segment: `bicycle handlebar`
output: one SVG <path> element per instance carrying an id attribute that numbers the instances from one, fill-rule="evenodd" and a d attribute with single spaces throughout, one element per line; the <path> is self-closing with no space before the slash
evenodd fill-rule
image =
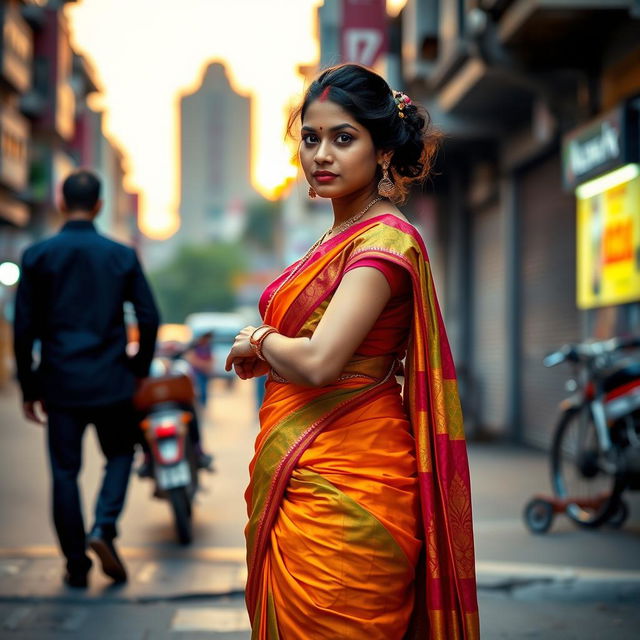
<path id="1" fill-rule="evenodd" d="M 565 353 L 561 350 L 548 354 L 543 360 L 543 366 L 550 368 L 562 363 L 567 359 Z"/>
<path id="2" fill-rule="evenodd" d="M 560 349 L 547 355 L 543 360 L 544 367 L 553 367 L 567 360 L 575 362 L 585 361 L 623 349 L 630 348 L 640 348 L 640 336 L 630 336 L 626 337 L 615 337 L 607 340 L 563 345 Z"/>

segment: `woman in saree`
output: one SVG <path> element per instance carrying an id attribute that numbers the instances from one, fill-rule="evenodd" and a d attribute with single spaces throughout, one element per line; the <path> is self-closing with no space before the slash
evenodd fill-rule
<path id="1" fill-rule="evenodd" d="M 392 91 L 383 78 L 362 66 L 347 64 L 325 70 L 308 88 L 302 105 L 291 121 L 301 123 L 299 157 L 311 194 L 331 199 L 335 223 L 309 251 L 267 288 L 260 301 L 261 327 L 246 327 L 237 336 L 225 365 L 243 379 L 268 374 L 247 495 L 249 520 L 246 530 L 249 573 L 246 594 L 253 640 L 331 640 L 474 639 L 479 637 L 468 465 L 454 368 L 423 241 L 394 203 L 402 202 L 410 186 L 427 177 L 438 141 L 427 114 L 402 93 Z M 404 387 L 397 381 L 404 360 Z"/>

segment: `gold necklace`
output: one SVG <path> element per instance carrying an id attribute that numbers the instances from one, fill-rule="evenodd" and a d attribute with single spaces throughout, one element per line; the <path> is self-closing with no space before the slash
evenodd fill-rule
<path id="1" fill-rule="evenodd" d="M 325 239 L 326 236 L 337 234 L 343 231 L 351 226 L 361 219 L 364 215 L 371 207 L 382 199 L 382 197 L 377 197 L 365 206 L 366 207 L 355 215 L 348 219 L 342 223 L 337 227 L 328 229 L 322 237 L 321 241 Z"/>
<path id="2" fill-rule="evenodd" d="M 271 303 L 276 294 L 299 272 L 314 252 L 321 244 L 329 234 L 342 232 L 362 218 L 367 211 L 375 204 L 384 198 L 377 197 L 367 205 L 364 209 L 335 228 L 331 228 L 326 232 L 314 243 L 300 260 L 297 265 L 290 273 L 287 277 L 272 293 L 267 303 L 265 311 L 265 316 L 271 305 Z"/>

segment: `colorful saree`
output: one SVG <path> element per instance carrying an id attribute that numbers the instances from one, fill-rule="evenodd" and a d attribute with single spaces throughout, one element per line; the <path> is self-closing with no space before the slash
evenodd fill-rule
<path id="1" fill-rule="evenodd" d="M 399 353 L 372 356 L 354 355 L 337 382 L 320 388 L 307 388 L 284 381 L 275 371 L 270 374 L 260 415 L 261 427 L 250 468 L 251 478 L 246 494 L 249 516 L 246 532 L 249 570 L 246 595 L 253 640 L 401 640 L 406 639 L 473 640 L 479 637 L 469 475 L 455 371 L 432 280 L 425 246 L 413 227 L 388 213 L 355 225 L 319 247 L 309 258 L 291 266 L 265 293 L 261 305 L 264 321 L 290 337 L 311 336 L 348 266 L 363 257 L 388 261 L 405 269 L 411 278 L 413 315 L 406 355 L 404 392 L 396 381 Z"/>

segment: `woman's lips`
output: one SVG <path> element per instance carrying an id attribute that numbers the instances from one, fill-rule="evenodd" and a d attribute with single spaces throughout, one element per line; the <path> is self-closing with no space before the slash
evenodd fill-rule
<path id="1" fill-rule="evenodd" d="M 337 175 L 332 173 L 316 173 L 318 174 L 314 174 L 314 176 L 315 180 L 319 183 L 327 183 L 333 181 L 336 177 L 337 179 Z"/>

